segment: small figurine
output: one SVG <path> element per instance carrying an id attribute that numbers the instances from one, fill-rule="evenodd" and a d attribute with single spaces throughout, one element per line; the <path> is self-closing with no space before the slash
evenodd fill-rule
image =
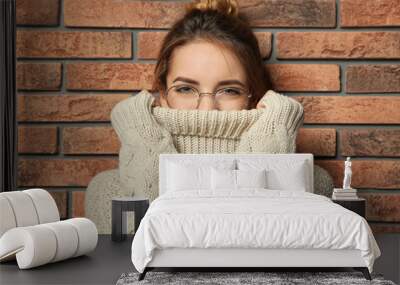
<path id="1" fill-rule="evenodd" d="M 343 190 L 350 189 L 352 189 L 350 185 L 351 183 L 351 178 L 352 174 L 351 165 L 350 157 L 347 157 L 346 161 L 345 162 L 344 181 L 343 179 Z"/>

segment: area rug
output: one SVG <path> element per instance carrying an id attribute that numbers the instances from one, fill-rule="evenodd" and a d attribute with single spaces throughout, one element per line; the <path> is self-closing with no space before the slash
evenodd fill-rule
<path id="1" fill-rule="evenodd" d="M 138 281 L 139 273 L 123 273 L 115 285 L 154 284 L 160 285 L 167 284 L 175 285 L 194 284 L 232 285 L 235 284 L 239 285 L 253 284 L 282 285 L 308 284 L 341 285 L 353 284 L 396 285 L 393 281 L 384 280 L 383 275 L 372 274 L 372 281 L 366 280 L 361 272 L 161 272 L 151 271 L 146 274 L 145 280 Z"/>

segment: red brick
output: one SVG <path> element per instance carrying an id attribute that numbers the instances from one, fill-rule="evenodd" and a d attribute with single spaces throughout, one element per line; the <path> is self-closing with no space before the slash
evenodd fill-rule
<path id="1" fill-rule="evenodd" d="M 59 90 L 61 86 L 61 63 L 17 63 L 16 72 L 16 78 L 17 88 L 21 90 Z"/>
<path id="2" fill-rule="evenodd" d="M 137 35 L 137 43 L 138 47 L 137 52 L 137 57 L 140 59 L 154 59 L 158 58 L 158 55 L 162 45 L 162 42 L 167 34 L 167 32 L 162 32 L 159 31 L 155 32 L 139 32 Z"/>
<path id="3" fill-rule="evenodd" d="M 279 32 L 277 35 L 277 58 L 285 59 L 294 58 L 304 58 L 317 59 L 321 58 L 344 59 L 351 58 L 396 59 L 400 58 L 400 32 Z"/>
<path id="4" fill-rule="evenodd" d="M 111 127 L 67 127 L 63 129 L 63 150 L 65 154 L 118 154 L 120 147 L 120 143 L 118 138 L 113 128 Z"/>
<path id="5" fill-rule="evenodd" d="M 400 169 L 400 160 L 352 160 L 352 179 L 351 186 L 355 188 L 366 188 L 389 189 L 393 189 L 400 188 L 400 181 L 399 177 Z M 327 170 L 331 175 L 334 181 L 335 187 L 343 187 L 344 161 L 340 160 L 316 160 L 316 163 Z"/>
<path id="6" fill-rule="evenodd" d="M 83 191 L 73 191 L 72 194 L 72 217 L 85 217 L 85 192 Z"/>
<path id="7" fill-rule="evenodd" d="M 125 0 L 115 1 L 99 0 L 95 1 L 85 0 L 64 0 L 64 23 L 66 26 L 87 27 L 116 27 L 139 28 L 170 28 L 174 22 L 183 16 L 185 12 L 184 6 L 188 3 L 177 1 L 168 2 L 166 1 L 135 1 Z M 317 0 L 313 1 L 305 0 L 291 0 L 281 1 L 267 0 L 262 2 L 254 0 L 238 0 L 240 12 L 244 14 L 249 20 L 251 25 L 255 27 L 334 27 L 336 24 L 336 19 L 335 0 Z"/>
<path id="8" fill-rule="evenodd" d="M 92 1 L 90 0 L 64 0 L 64 25 L 68 27 L 115 27 L 138 28 L 170 28 L 174 22 L 184 14 L 184 7 L 185 3 L 179 3 L 179 1 L 172 2 L 156 1 L 139 1 L 121 0 L 117 1 L 101 0 Z"/>
<path id="9" fill-rule="evenodd" d="M 339 91 L 340 89 L 339 66 L 334 64 L 267 64 L 267 70 L 270 75 L 273 86 L 278 91 Z"/>
<path id="10" fill-rule="evenodd" d="M 17 117 L 19 121 L 47 121 L 51 122 L 58 121 L 110 121 L 110 113 L 113 107 L 119 102 L 129 97 L 129 94 L 97 94 L 55 95 L 29 94 L 18 94 L 18 110 Z"/>
<path id="11" fill-rule="evenodd" d="M 336 27 L 336 7 L 335 0 L 315 0 L 311 1 L 307 0 L 283 0 L 285 1 L 267 0 L 262 1 L 254 0 L 239 0 L 239 12 L 245 14 L 253 27 Z"/>
<path id="12" fill-rule="evenodd" d="M 59 0 L 16 0 L 16 21 L 17 25 L 46 25 L 44 26 L 53 25 L 59 25 Z"/>
<path id="13" fill-rule="evenodd" d="M 68 217 L 67 208 L 68 204 L 67 199 L 67 192 L 65 191 L 54 191 L 48 190 L 48 191 L 51 195 L 55 201 L 60 215 L 60 218 L 66 218 Z"/>
<path id="14" fill-rule="evenodd" d="M 151 86 L 154 78 L 154 64 L 128 63 L 71 63 L 67 65 L 67 88 L 71 90 L 137 90 L 146 89 L 151 90 Z"/>
<path id="15" fill-rule="evenodd" d="M 400 92 L 400 64 L 383 64 L 379 65 L 369 64 L 364 64 L 362 65 L 353 65 L 347 66 L 346 71 L 346 92 L 351 93 L 369 93 L 380 92 L 384 93 L 395 92 Z"/>
<path id="16" fill-rule="evenodd" d="M 336 156 L 336 129 L 318 128 L 300 128 L 299 131 L 296 142 L 296 152 L 301 153 L 311 153 L 315 156 Z"/>
<path id="17" fill-rule="evenodd" d="M 141 59 L 157 59 L 159 51 L 161 48 L 163 40 L 167 33 L 168 32 L 138 32 L 138 53 L 137 57 Z M 272 50 L 271 44 L 272 34 L 269 32 L 255 32 L 255 35 L 258 41 L 260 52 L 263 58 L 269 58 L 271 54 L 271 48 Z"/>
<path id="18" fill-rule="evenodd" d="M 45 127 L 37 126 L 39 127 L 27 126 L 18 126 L 18 153 L 48 153 L 52 154 L 57 152 L 58 149 L 57 144 L 57 127 Z"/>
<path id="19" fill-rule="evenodd" d="M 366 199 L 366 215 L 368 220 L 371 221 L 394 222 L 400 222 L 400 193 L 390 193 L 385 194 L 381 193 L 365 193 L 361 192 L 357 195 Z"/>
<path id="20" fill-rule="evenodd" d="M 293 96 L 293 98 L 301 102 L 305 110 L 305 115 L 304 122 L 311 124 L 396 124 L 400 124 L 400 97 L 390 96 L 363 96 Z"/>
<path id="21" fill-rule="evenodd" d="M 132 58 L 131 32 L 75 32 L 38 30 L 19 30 L 17 33 L 17 39 L 16 43 L 17 49 L 17 56 L 27 58 Z"/>
<path id="22" fill-rule="evenodd" d="M 270 58 L 272 50 L 272 33 L 268 32 L 254 32 L 255 35 L 257 39 L 261 55 L 264 59 Z"/>
<path id="23" fill-rule="evenodd" d="M 365 27 L 388 26 L 400 26 L 400 4 L 398 0 L 341 0 L 340 4 L 341 26 L 344 27 Z"/>
<path id="24" fill-rule="evenodd" d="M 394 156 L 400 157 L 400 129 L 384 129 L 371 128 L 367 129 L 346 129 L 340 130 L 340 135 L 341 155 L 344 156 Z"/>
<path id="25" fill-rule="evenodd" d="M 113 158 L 111 159 L 106 158 L 90 159 L 80 158 L 82 159 L 32 159 L 20 158 L 18 164 L 18 185 L 23 186 L 87 186 L 91 179 L 99 172 L 116 168 L 118 165 L 118 160 Z"/>

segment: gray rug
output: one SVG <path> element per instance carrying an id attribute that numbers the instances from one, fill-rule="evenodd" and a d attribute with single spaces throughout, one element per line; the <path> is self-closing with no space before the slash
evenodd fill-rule
<path id="1" fill-rule="evenodd" d="M 384 280 L 382 275 L 372 274 L 372 281 L 366 280 L 360 272 L 163 272 L 151 271 L 146 274 L 145 280 L 137 281 L 139 273 L 132 273 L 122 274 L 115 285 L 152 284 L 162 285 L 165 284 L 179 285 L 188 284 L 211 284 L 216 285 L 221 284 L 225 285 L 242 284 L 294 285 L 301 284 L 321 284 L 334 285 L 359 284 L 396 285 L 392 281 Z"/>

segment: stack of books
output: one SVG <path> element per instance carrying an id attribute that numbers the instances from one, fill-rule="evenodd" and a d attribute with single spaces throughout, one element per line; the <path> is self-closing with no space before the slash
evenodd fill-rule
<path id="1" fill-rule="evenodd" d="M 357 192 L 357 190 L 353 188 L 347 189 L 338 188 L 334 188 L 333 194 L 332 195 L 332 199 L 337 200 L 351 200 L 358 199 Z"/>

